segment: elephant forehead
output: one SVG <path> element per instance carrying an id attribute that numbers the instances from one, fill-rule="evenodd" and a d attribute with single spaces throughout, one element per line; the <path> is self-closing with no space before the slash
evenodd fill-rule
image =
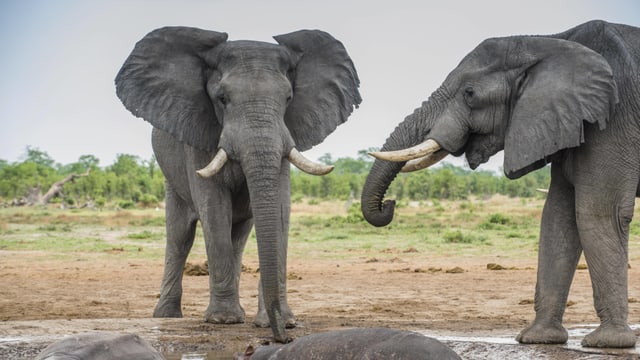
<path id="1" fill-rule="evenodd" d="M 286 73 L 292 64 L 292 60 L 289 51 L 280 45 L 263 42 L 241 40 L 243 41 L 233 41 L 222 44 L 216 51 L 211 54 L 211 63 L 215 64 L 214 66 L 224 72 L 239 66 L 249 66 L 263 68 L 269 70 L 275 70 Z"/>

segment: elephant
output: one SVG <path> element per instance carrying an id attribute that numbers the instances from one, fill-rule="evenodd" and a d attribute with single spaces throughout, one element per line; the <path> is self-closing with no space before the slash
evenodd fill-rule
<path id="1" fill-rule="evenodd" d="M 49 345 L 36 357 L 36 360 L 74 359 L 79 360 L 128 360 L 132 359 L 143 360 L 162 360 L 166 359 L 145 340 L 134 334 L 100 333 L 84 333 L 66 337 L 59 341 Z"/>
<path id="2" fill-rule="evenodd" d="M 315 360 L 332 359 L 354 360 L 359 359 L 381 360 L 392 359 L 420 359 L 455 360 L 461 359 L 455 352 L 438 340 L 413 332 L 396 330 L 384 328 L 355 328 L 351 329 L 309 335 L 297 339 L 290 343 L 283 345 L 262 346 L 255 349 L 251 346 L 243 353 L 237 353 L 234 358 L 238 360 L 262 360 L 295 359 Z"/>
<path id="3" fill-rule="evenodd" d="M 286 295 L 286 262 L 290 208 L 290 163 L 311 174 L 324 175 L 333 168 L 306 158 L 300 153 L 318 144 L 348 118 L 362 100 L 358 89 L 360 81 L 354 65 L 343 44 L 327 33 L 319 30 L 301 30 L 273 37 L 277 43 L 242 40 L 228 41 L 227 33 L 177 26 L 155 29 L 137 42 L 115 78 L 117 96 L 132 114 L 152 124 L 152 149 L 166 180 L 166 241 L 165 264 L 160 297 L 153 317 L 181 317 L 182 275 L 186 259 L 193 244 L 197 221 L 202 225 L 209 270 L 210 301 L 205 314 L 205 322 L 232 324 L 244 322 L 245 313 L 239 302 L 239 283 L 243 250 L 251 229 L 255 225 L 260 270 L 259 303 L 255 324 L 262 327 L 270 326 L 277 341 L 286 341 L 285 327 L 295 327 L 295 318 L 288 305 Z"/>
<path id="4" fill-rule="evenodd" d="M 633 215 L 635 198 L 640 194 L 640 28 L 593 19 L 561 33 L 545 36 L 514 36 L 486 39 L 467 55 L 425 102 L 394 129 L 380 150 L 372 153 L 376 159 L 365 181 L 361 198 L 361 209 L 368 222 L 375 226 L 385 226 L 393 220 L 394 200 L 384 200 L 386 190 L 400 171 L 415 171 L 436 163 L 449 154 L 464 157 L 473 170 L 499 151 L 504 150 L 503 172 L 511 180 L 550 164 L 551 180 L 541 218 L 535 304 L 535 320 L 516 337 L 520 343 L 566 343 L 568 335 L 562 323 L 568 293 L 580 256 L 584 252 L 591 279 L 595 309 L 601 324 L 581 342 L 584 347 L 634 347 L 637 338 L 627 323 L 628 311 L 627 278 L 629 225 Z"/>

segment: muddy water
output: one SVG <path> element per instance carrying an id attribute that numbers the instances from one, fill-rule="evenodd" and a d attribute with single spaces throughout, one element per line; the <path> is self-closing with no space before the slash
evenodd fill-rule
<path id="1" fill-rule="evenodd" d="M 599 359 L 640 359 L 640 349 L 603 349 L 585 348 L 580 345 L 582 338 L 596 328 L 598 324 L 579 325 L 569 329 L 569 341 L 562 345 L 523 345 L 515 341 L 515 334 L 511 334 L 484 336 L 477 334 L 471 336 L 463 334 L 449 335 L 443 335 L 429 331 L 417 331 L 427 336 L 435 338 L 445 343 L 455 351 L 464 359 L 510 359 L 514 360 L 545 359 L 561 360 L 578 359 L 594 360 Z M 166 354 L 168 360 L 205 360 L 232 359 L 233 353 L 229 352 L 209 352 L 202 353 Z M 640 329 L 640 324 L 631 326 L 635 330 Z"/>
<path id="2" fill-rule="evenodd" d="M 237 328 L 237 332 L 229 336 L 220 335 L 229 332 L 229 327 L 212 328 L 206 327 L 198 328 L 199 320 L 162 319 L 94 319 L 84 320 L 11 321 L 0 322 L 0 359 L 32 359 L 47 345 L 69 334 L 82 332 L 103 331 L 136 333 L 164 351 L 167 360 L 206 360 L 231 359 L 234 352 L 250 342 L 258 341 L 264 336 L 268 336 L 268 330 L 256 335 L 257 330 L 249 326 Z M 556 360 L 591 359 L 640 359 L 640 349 L 598 349 L 581 347 L 580 342 L 584 336 L 596 328 L 594 324 L 587 324 L 569 327 L 570 338 L 567 344 L 559 345 L 521 345 L 514 340 L 517 330 L 498 330 L 480 333 L 418 331 L 424 335 L 436 338 L 448 345 L 464 359 L 552 359 Z M 213 348 L 211 340 L 227 338 L 218 347 L 218 351 L 208 351 Z M 636 332 L 640 331 L 640 323 L 631 326 Z M 201 343 L 200 337 L 206 335 Z M 203 348 L 208 350 L 198 351 Z"/>

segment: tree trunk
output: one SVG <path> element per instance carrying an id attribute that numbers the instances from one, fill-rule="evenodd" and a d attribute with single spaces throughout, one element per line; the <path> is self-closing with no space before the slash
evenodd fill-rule
<path id="1" fill-rule="evenodd" d="M 40 187 L 33 188 L 29 190 L 29 193 L 25 200 L 26 205 L 30 206 L 35 205 L 43 205 L 49 203 L 50 200 L 57 195 L 62 193 L 63 188 L 66 183 L 75 181 L 75 179 L 88 176 L 90 173 L 90 168 L 86 173 L 80 174 L 71 174 L 63 179 L 52 184 L 48 191 L 43 195 Z"/>

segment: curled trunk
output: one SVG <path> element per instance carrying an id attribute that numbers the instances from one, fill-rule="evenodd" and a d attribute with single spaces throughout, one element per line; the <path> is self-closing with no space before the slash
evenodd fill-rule
<path id="1" fill-rule="evenodd" d="M 406 162 L 393 162 L 376 159 L 368 175 L 363 188 L 361 200 L 361 209 L 366 220 L 371 224 L 379 227 L 388 225 L 392 221 L 396 201 L 383 199 L 392 182 L 404 166 Z M 445 90 L 440 88 L 425 102 L 394 129 L 380 151 L 392 151 L 409 148 L 423 142 L 433 127 L 434 121 L 442 111 L 445 100 Z"/>

